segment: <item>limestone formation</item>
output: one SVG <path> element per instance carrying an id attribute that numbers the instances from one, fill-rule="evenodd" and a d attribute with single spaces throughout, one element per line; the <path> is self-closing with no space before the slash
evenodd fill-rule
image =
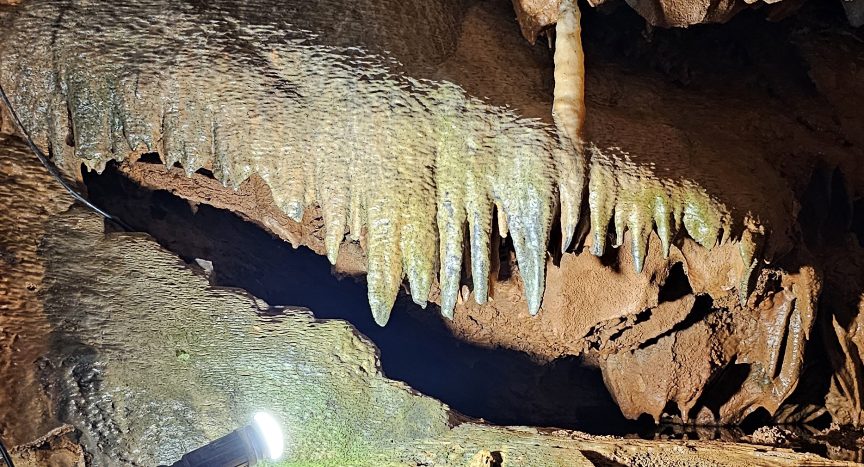
<path id="1" fill-rule="evenodd" d="M 194 7 L 153 0 L 124 5 L 30 1 L 0 9 L 0 80 L 30 133 L 72 177 L 83 164 L 100 172 L 110 163 L 142 185 L 236 212 L 285 240 L 326 255 L 340 273 L 366 274 L 373 315 L 384 325 L 405 277 L 414 302 L 440 308 L 454 334 L 469 342 L 524 351 L 543 361 L 575 355 L 602 369 L 608 387 L 625 414 L 706 424 L 737 423 L 763 411 L 774 422 L 806 422 L 826 414 L 839 423 L 861 424 L 860 294 L 862 166 L 861 74 L 859 37 L 835 25 L 743 23 L 725 28 L 647 32 L 595 17 L 590 34 L 580 37 L 580 14 L 574 2 L 540 2 L 530 38 L 557 22 L 554 54 L 521 39 L 507 6 L 489 2 L 402 2 L 394 9 L 370 0 L 347 10 L 335 2 L 288 2 L 283 10 L 262 12 L 255 4 L 224 1 Z M 737 10 L 734 3 L 666 2 L 695 8 L 699 22 Z"/>
<path id="2" fill-rule="evenodd" d="M 0 418 L 0 432 L 10 444 L 17 465 L 153 465 L 172 462 L 184 453 L 248 422 L 251 413 L 264 408 L 280 419 L 286 432 L 286 456 L 278 465 L 358 466 L 475 465 L 529 466 L 618 464 L 663 466 L 684 465 L 847 465 L 787 449 L 712 441 L 650 441 L 590 436 L 579 432 L 521 427 L 493 427 L 462 416 L 440 403 L 382 375 L 375 347 L 345 321 L 317 321 L 308 309 L 274 307 L 242 291 L 216 288 L 143 233 L 106 233 L 102 219 L 79 206 L 57 209 L 72 202 L 16 138 L 0 135 L 0 186 L 14 188 L 0 198 L 0 246 L 22 262 L 0 261 L 4 295 L 16 297 L 12 314 L 4 313 L 0 346 L 4 356 L 0 389 L 5 408 L 10 392 L 18 391 L 14 407 L 27 408 L 27 416 Z M 21 391 L 20 379 L 52 382 Z M 33 354 L 27 343 L 36 342 L 46 347 Z M 47 332 L 51 339 L 37 339 Z"/>
<path id="3" fill-rule="evenodd" d="M 227 3 L 221 8 L 235 12 L 232 20 L 203 21 L 210 14 L 151 1 L 124 7 L 27 2 L 3 16 L 1 80 L 28 132 L 57 158 L 59 164 L 77 168 L 80 162 L 100 172 L 108 162 L 156 150 L 167 166 L 179 165 L 190 175 L 203 168 L 211 171 L 222 184 L 236 189 L 254 175 L 269 186 L 276 205 L 298 223 L 307 208 L 320 206 L 328 258 L 334 263 L 344 238 L 360 241 L 366 251 L 370 306 L 378 323 L 385 325 L 404 276 L 417 304 L 426 305 L 437 269 L 442 314 L 452 318 L 461 284 L 463 255 L 468 258 L 477 304 L 487 300 L 493 216 L 498 219 L 498 234 L 512 239 L 529 313 L 538 313 L 544 291 L 546 251 L 552 225 L 559 211 L 564 243 L 574 236 L 587 169 L 580 145 L 582 76 L 577 9 L 570 2 L 559 41 L 555 111 L 562 131 L 467 93 L 456 83 L 411 76 L 423 63 L 402 64 L 377 52 L 383 44 L 350 47 L 329 44 L 295 16 L 257 18 L 251 8 Z M 603 254 L 607 224 L 613 220 L 618 245 L 627 229 L 634 238 L 635 269 L 641 270 L 647 236 L 655 224 L 666 248 L 681 227 L 706 248 L 746 229 L 746 239 L 763 235 L 767 227 L 755 219 L 730 217 L 729 208 L 691 180 L 663 180 L 647 166 L 634 165 L 617 149 L 594 150 L 588 169 L 588 202 L 597 255 Z M 754 248 L 745 240 L 742 244 L 744 261 L 753 262 Z"/>

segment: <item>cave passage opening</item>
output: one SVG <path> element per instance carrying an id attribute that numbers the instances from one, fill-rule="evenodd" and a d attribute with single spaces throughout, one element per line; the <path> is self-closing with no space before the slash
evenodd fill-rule
<path id="1" fill-rule="evenodd" d="M 301 306 L 311 309 L 317 319 L 340 319 L 348 321 L 378 347 L 384 374 L 390 378 L 403 381 L 424 394 L 437 398 L 463 414 L 500 425 L 526 425 L 575 429 L 596 434 L 653 436 L 653 423 L 625 419 L 605 387 L 600 372 L 576 357 L 563 357 L 548 363 L 539 363 L 525 353 L 504 349 L 489 349 L 463 342 L 451 334 L 433 303 L 423 310 L 403 291 L 397 300 L 392 317 L 386 327 L 377 326 L 370 313 L 365 282 L 334 275 L 327 259 L 304 247 L 296 248 L 230 212 L 205 205 L 191 206 L 189 202 L 163 190 L 151 191 L 130 181 L 110 164 L 103 174 L 84 171 L 84 181 L 91 200 L 138 231 L 146 232 L 164 247 L 181 257 L 189 266 L 208 275 L 213 286 L 241 288 L 275 306 Z"/>

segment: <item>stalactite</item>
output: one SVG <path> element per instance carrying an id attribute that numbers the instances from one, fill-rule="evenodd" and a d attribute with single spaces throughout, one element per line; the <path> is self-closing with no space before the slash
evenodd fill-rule
<path id="1" fill-rule="evenodd" d="M 189 175 L 206 166 L 223 185 L 236 188 L 253 175 L 265 180 L 278 207 L 298 223 L 309 206 L 321 207 L 328 260 L 336 262 L 342 242 L 363 240 L 367 256 L 369 302 L 376 322 L 385 325 L 403 279 L 407 277 L 413 300 L 425 306 L 437 271 L 442 314 L 451 318 L 460 295 L 463 254 L 469 259 L 475 301 L 483 304 L 489 296 L 490 242 L 494 210 L 500 235 L 512 237 L 529 313 L 536 314 L 541 308 L 550 228 L 560 215 L 563 249 L 570 245 L 578 221 L 587 178 L 593 254 L 603 255 L 609 222 L 613 221 L 617 246 L 629 229 L 636 268 L 641 271 L 649 233 L 656 229 L 667 255 L 675 233 L 683 227 L 698 243 L 710 249 L 734 222 L 726 207 L 693 182 L 663 179 L 647 168 L 631 163 L 626 153 L 616 149 L 583 148 L 584 70 L 577 5 L 564 1 L 556 36 L 554 117 L 557 129 L 469 95 L 455 83 L 418 80 L 402 74 L 394 61 L 354 48 L 321 45 L 300 27 L 268 27 L 205 21 L 181 9 L 165 14 L 170 5 L 152 2 L 124 7 L 84 4 L 72 9 L 52 4 L 23 5 L 5 19 L 0 50 L 0 79 L 33 136 L 59 160 L 81 160 L 91 169 L 102 170 L 109 160 L 124 160 L 130 154 L 157 150 L 168 167 L 179 163 Z M 61 10 L 65 10 L 63 28 L 51 28 Z M 254 38 L 262 50 L 248 50 L 248 38 Z M 66 144 L 66 133 L 70 127 L 74 148 Z"/>
<path id="2" fill-rule="evenodd" d="M 557 126 L 567 138 L 571 140 L 574 145 L 581 146 L 583 139 L 583 131 L 585 116 L 584 89 L 585 72 L 584 63 L 584 54 L 581 37 L 581 14 L 577 4 L 571 0 L 562 0 L 559 9 L 559 15 L 555 30 L 554 73 L 555 82 L 553 106 L 552 112 Z"/>
<path id="3" fill-rule="evenodd" d="M 559 151 L 556 158 L 561 174 L 562 182 L 559 188 L 561 193 L 560 210 L 562 241 L 562 250 L 566 250 L 572 241 L 579 217 L 584 186 L 585 160 L 583 134 L 585 116 L 584 85 L 585 78 L 584 55 L 581 38 L 580 11 L 575 1 L 563 0 L 559 8 L 559 16 L 555 31 L 554 72 L 555 86 L 552 113 L 560 138 L 570 143 L 573 151 Z"/>

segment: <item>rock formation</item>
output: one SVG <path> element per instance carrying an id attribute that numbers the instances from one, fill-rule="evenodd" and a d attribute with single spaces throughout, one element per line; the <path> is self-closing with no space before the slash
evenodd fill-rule
<path id="1" fill-rule="evenodd" d="M 1 388 L 4 405 L 11 400 L 27 416 L 2 418 L 0 428 L 18 466 L 153 465 L 173 462 L 184 453 L 246 423 L 251 412 L 266 408 L 281 420 L 287 433 L 284 465 L 376 466 L 385 465 L 558 465 L 587 466 L 621 463 L 666 466 L 710 462 L 716 465 L 847 465 L 786 449 L 711 441 L 649 441 L 591 436 L 578 432 L 517 427 L 493 427 L 462 416 L 439 402 L 381 375 L 376 349 L 345 321 L 316 321 L 308 309 L 273 307 L 241 291 L 215 288 L 147 236 L 139 233 L 106 233 L 101 218 L 72 203 L 16 137 L 0 136 L 0 245 L 5 256 L 0 264 L 6 294 L 16 299 L 4 311 L 0 351 L 5 356 Z"/>
<path id="2" fill-rule="evenodd" d="M 713 30 L 655 32 L 650 43 L 634 32 L 612 34 L 598 17 L 593 30 L 581 27 L 578 7 L 572 2 L 514 2 L 524 36 L 532 41 L 555 25 L 554 55 L 521 39 L 505 4 L 447 0 L 403 3 L 391 8 L 369 0 L 347 9 L 325 2 L 312 7 L 290 3 L 275 13 L 230 0 L 194 6 L 152 1 L 121 5 L 28 1 L 0 10 L 0 79 L 27 131 L 69 175 L 85 167 L 99 171 L 115 160 L 129 177 L 144 185 L 174 191 L 191 201 L 232 209 L 282 238 L 326 255 L 339 271 L 366 274 L 372 311 L 378 324 L 385 325 L 404 278 L 416 304 L 436 303 L 456 334 L 471 342 L 522 350 L 544 360 L 579 354 L 602 369 L 608 388 L 628 417 L 671 415 L 684 422 L 737 423 L 761 408 L 777 422 L 807 421 L 827 413 L 841 423 L 861 424 L 859 308 L 860 252 L 852 224 L 860 221 L 862 122 L 860 88 L 860 66 L 845 61 L 862 50 L 856 36 L 814 19 L 808 30 L 780 25 L 730 33 L 734 39 L 716 39 Z M 726 20 L 741 9 L 741 2 L 630 2 L 652 25 L 675 26 Z M 829 371 L 808 370 L 807 360 L 820 353 L 833 359 Z M 716 48 L 694 52 L 677 40 L 684 36 Z M 831 381 L 821 391 L 800 381 Z"/>
<path id="3" fill-rule="evenodd" d="M 309 206 L 320 206 L 328 256 L 334 264 L 343 239 L 365 240 L 370 304 L 379 323 L 385 325 L 403 277 L 407 277 L 415 301 L 423 306 L 428 299 L 438 259 L 442 314 L 452 317 L 460 284 L 463 250 L 468 250 L 477 304 L 486 303 L 490 265 L 489 249 L 493 215 L 498 221 L 498 233 L 513 240 L 530 315 L 539 312 L 544 288 L 546 248 L 555 212 L 561 212 L 562 238 L 568 247 L 578 221 L 586 166 L 579 142 L 584 110 L 571 110 L 582 103 L 582 71 L 577 9 L 571 2 L 561 7 L 570 15 L 559 36 L 556 100 L 560 131 L 472 96 L 451 81 L 426 81 L 398 71 L 401 64 L 370 52 L 326 45 L 301 28 L 298 17 L 257 18 L 238 6 L 242 26 L 202 23 L 202 12 L 166 14 L 167 5 L 146 3 L 126 13 L 103 5 L 74 8 L 29 3 L 7 17 L 3 56 L 8 92 L 28 131 L 60 159 L 101 171 L 109 160 L 126 160 L 129 155 L 158 151 L 168 166 L 179 164 L 190 175 L 202 168 L 209 169 L 222 184 L 236 188 L 255 174 L 269 186 L 275 202 L 289 218 L 299 222 Z M 769 227 L 749 213 L 733 219 L 730 208 L 693 179 L 661 176 L 647 164 L 634 162 L 624 150 L 591 148 L 588 194 L 594 254 L 603 255 L 607 226 L 614 218 L 615 246 L 622 244 L 625 230 L 631 233 L 634 268 L 641 273 L 648 235 L 655 224 L 666 255 L 674 234 L 683 228 L 701 245 L 708 248 L 730 238 L 741 239 L 742 259 L 748 269 L 754 259 L 756 241 Z M 53 30 L 45 18 L 62 14 L 64 26 Z M 265 45 L 264 50 L 243 51 L 253 38 Z M 235 54 L 219 56 L 224 49 L 237 49 Z M 200 37 L 217 38 L 201 46 Z M 441 9 L 442 20 L 453 11 Z M 135 22 L 146 17 L 147 28 Z"/>

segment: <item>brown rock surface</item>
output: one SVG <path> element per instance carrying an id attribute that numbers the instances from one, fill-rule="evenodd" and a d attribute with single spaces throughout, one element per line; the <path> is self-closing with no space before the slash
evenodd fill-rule
<path id="1" fill-rule="evenodd" d="M 542 310 L 536 318 L 527 315 L 520 271 L 507 242 L 494 235 L 492 301 L 480 306 L 471 300 L 474 284 L 467 269 L 452 327 L 454 333 L 473 343 L 517 349 L 547 361 L 563 355 L 583 355 L 603 369 L 608 386 L 626 414 L 634 418 L 645 412 L 658 419 L 670 406 L 684 420 L 711 423 L 739 422 L 760 407 L 780 421 L 800 421 L 809 404 L 788 401 L 799 385 L 806 350 L 815 346 L 813 336 L 819 332 L 837 370 L 826 404 L 832 416 L 844 422 L 861 423 L 860 354 L 857 260 L 861 250 L 851 231 L 862 192 L 860 90 L 857 86 L 861 46 L 853 34 L 827 28 L 816 34 L 787 26 L 752 28 L 742 22 L 730 40 L 716 30 L 657 32 L 648 43 L 631 29 L 615 36 L 599 21 L 588 29 L 588 137 L 602 148 L 617 147 L 628 153 L 615 168 L 634 187 L 664 179 L 686 182 L 721 200 L 735 219 L 751 220 L 755 230 L 768 225 L 767 239 L 754 246 L 769 262 L 742 260 L 743 231 L 724 232 L 726 240 L 708 250 L 686 235 L 675 236 L 668 259 L 663 257 L 661 239 L 651 233 L 643 273 L 635 274 L 630 231 L 608 242 L 622 245 L 598 258 L 588 253 L 594 239 L 586 238 L 571 252 L 550 251 Z M 496 104 L 509 104 L 526 116 L 541 118 L 551 102 L 549 61 L 541 49 L 520 45 L 500 7 L 479 3 L 466 10 L 454 47 L 444 47 L 446 60 L 424 69 L 427 76 L 449 79 Z M 233 210 L 285 240 L 325 253 L 324 216 L 309 208 L 298 224 L 276 207 L 269 186 L 254 174 L 234 191 L 214 180 L 206 168 L 188 176 L 183 169 L 136 161 L 137 153 L 120 168 L 141 185 L 172 191 L 189 200 Z M 367 263 L 361 242 L 344 242 L 336 260 L 336 269 L 351 274 L 362 273 Z M 682 21 L 732 10 L 731 2 L 716 10 L 708 3 L 682 12 Z M 834 195 L 844 217 L 838 223 L 814 197 L 814 192 Z M 824 244 L 807 237 L 842 236 L 841 249 L 827 256 Z M 822 180 L 818 174 L 836 170 L 845 181 Z M 815 300 L 823 290 L 827 299 L 820 309 Z M 441 301 L 434 285 L 430 300 Z"/>
<path id="2" fill-rule="evenodd" d="M 13 457 L 16 466 L 27 467 L 87 467 L 90 463 L 90 458 L 80 443 L 75 428 L 70 425 L 64 425 L 50 431 L 38 439 L 27 443 L 15 446 L 10 453 Z"/>
<path id="3" fill-rule="evenodd" d="M 472 300 L 470 287 L 464 286 L 451 329 L 466 341 L 522 350 L 544 360 L 580 353 L 596 359 L 625 413 L 634 418 L 645 412 L 658 418 L 672 400 L 685 420 L 737 422 L 760 406 L 774 414 L 797 386 L 803 355 L 814 325 L 813 297 L 820 295 L 820 267 L 758 268 L 749 283 L 756 290 L 744 306 L 736 290 L 747 271 L 741 263 L 738 243 L 726 242 L 707 252 L 686 236 L 676 240 L 668 260 L 663 258 L 658 237 L 650 235 L 644 273 L 634 274 L 629 242 L 599 258 L 589 255 L 590 238 L 582 248 L 549 259 L 543 310 L 536 318 L 525 313 L 518 267 L 505 244 L 501 249 L 490 304 L 478 305 Z M 812 77 L 841 110 L 839 124 L 833 122 L 832 110 L 823 106 L 823 95 L 801 98 L 800 75 L 784 60 L 765 60 L 751 71 L 732 70 L 724 72 L 738 80 L 728 85 L 721 75 L 708 75 L 707 66 L 686 49 L 664 56 L 669 39 L 663 39 L 654 47 L 660 71 L 634 72 L 639 62 L 615 63 L 598 51 L 588 57 L 588 136 L 600 144 L 625 146 L 637 161 L 646 160 L 692 176 L 735 208 L 776 225 L 767 257 L 781 259 L 792 250 L 797 228 L 794 217 L 817 159 L 840 166 L 851 187 L 862 186 L 859 166 L 851 162 L 860 145 L 846 150 L 837 141 L 847 135 L 854 139 L 859 121 L 852 107 L 858 96 L 841 96 L 833 70 L 825 55 L 814 52 L 822 40 L 808 36 L 796 42 L 814 58 Z M 544 69 L 536 51 L 513 42 L 513 29 L 489 8 L 475 8 L 468 11 L 455 54 L 440 67 L 439 75 L 465 83 L 468 89 L 503 103 L 519 95 L 516 106 L 530 115 L 541 115 L 550 104 L 536 86 L 547 81 L 551 71 L 547 61 Z M 284 239 L 324 254 L 321 214 L 308 209 L 301 224 L 291 221 L 273 204 L 266 185 L 255 177 L 232 192 L 208 176 L 141 162 L 127 162 L 121 169 L 134 180 L 148 187 L 167 189 L 197 203 L 205 203 L 235 211 Z M 335 268 L 352 276 L 363 272 L 366 261 L 359 245 L 345 242 Z M 508 76 L 503 72 L 490 73 L 507 50 L 524 76 L 495 83 L 488 76 Z M 712 384 L 719 377 L 743 378 L 739 395 L 719 401 Z M 666 280 L 678 281 L 685 290 L 678 300 L 660 302 Z M 632 375 L 652 373 L 651 386 Z M 670 280 L 670 270 L 678 263 L 682 272 Z M 760 87 L 767 85 L 776 96 L 768 98 Z M 843 402 L 832 402 L 836 414 Z M 797 417 L 787 409 L 782 417 Z M 756 45 L 750 54 L 763 53 Z"/>
<path id="4" fill-rule="evenodd" d="M 314 320 L 307 310 L 285 309 L 277 316 L 259 313 L 268 305 L 237 290 L 216 289 L 143 234 L 106 234 L 100 218 L 77 207 L 63 213 L 44 208 L 69 202 L 64 193 L 45 178 L 44 171 L 16 139 L 2 136 L 0 167 L 6 168 L 18 189 L 0 198 L 1 211 L 24 222 L 5 224 L 29 228 L 27 239 L 0 229 L 0 241 L 7 246 L 42 244 L 31 256 L 43 266 L 38 271 L 0 262 L 6 295 L 30 280 L 41 293 L 20 296 L 17 314 L 3 313 L 0 324 L 31 332 L 27 340 L 42 344 L 46 365 L 41 369 L 27 352 L 3 353 L 0 398 L 4 407 L 49 407 L 20 418 L 4 418 L 4 435 L 26 436 L 25 424 L 45 427 L 45 434 L 11 449 L 17 465 L 66 466 L 102 465 L 150 465 L 176 457 L 188 445 L 234 428 L 248 401 L 260 399 L 260 390 L 268 390 L 270 408 L 287 422 L 299 414 L 306 424 L 289 425 L 299 436 L 291 439 L 287 462 L 339 465 L 563 465 L 754 465 L 846 465 L 790 450 L 722 442 L 628 440 L 611 437 L 594 437 L 577 432 L 515 427 L 495 427 L 469 422 L 441 404 L 381 375 L 373 347 L 344 322 Z M 47 384 L 9 398 L 20 377 L 39 374 Z M 356 432 L 333 430 L 346 424 L 365 425 L 364 437 L 344 442 Z M 228 377 L 240 368 L 249 384 L 233 385 Z M 3 352 L 20 346 L 14 339 L 0 339 Z M 310 411 L 310 404 L 324 403 L 322 411 Z M 284 367 L 299 364 L 297 375 Z M 216 328 L 205 316 L 222 321 Z M 271 352 L 270 345 L 278 346 L 284 352 Z M 411 413 L 409 417 L 393 417 L 394 413 Z M 48 330 L 53 340 L 38 333 Z M 274 378 L 272 368 L 283 369 Z M 34 315 L 27 322 L 18 316 Z M 61 425 L 65 419 L 76 426 Z"/>
<path id="5" fill-rule="evenodd" d="M 8 135 L 0 135 L 0 145 L 3 149 L 0 170 L 0 263 L 4 272 L 0 277 L 0 364 L 6 381 L 15 383 L 0 385 L 0 400 L 6 415 L 15 412 L 28 414 L 28 417 L 0 417 L 0 436 L 6 443 L 13 445 L 30 441 L 47 432 L 53 421 L 51 402 L 41 393 L 44 382 L 39 379 L 39 368 L 46 353 L 51 331 L 37 297 L 44 272 L 44 262 L 38 255 L 39 239 L 44 229 L 44 224 L 50 216 L 66 209 L 70 202 L 57 194 L 59 185 L 42 169 L 38 162 L 23 145 L 14 143 Z"/>
<path id="6" fill-rule="evenodd" d="M 651 25 L 665 28 L 680 27 L 709 23 L 725 23 L 744 9 L 751 8 L 764 10 L 768 19 L 779 20 L 797 11 L 806 0 L 627 0 L 626 4 L 634 10 Z M 560 0 L 512 0 L 516 15 L 524 37 L 533 43 L 540 33 L 558 21 Z M 856 27 L 860 25 L 862 15 L 855 1 L 843 1 L 850 23 Z M 604 7 L 611 3 L 615 8 L 619 2 L 604 0 L 587 0 L 588 4 L 594 7 Z"/>

